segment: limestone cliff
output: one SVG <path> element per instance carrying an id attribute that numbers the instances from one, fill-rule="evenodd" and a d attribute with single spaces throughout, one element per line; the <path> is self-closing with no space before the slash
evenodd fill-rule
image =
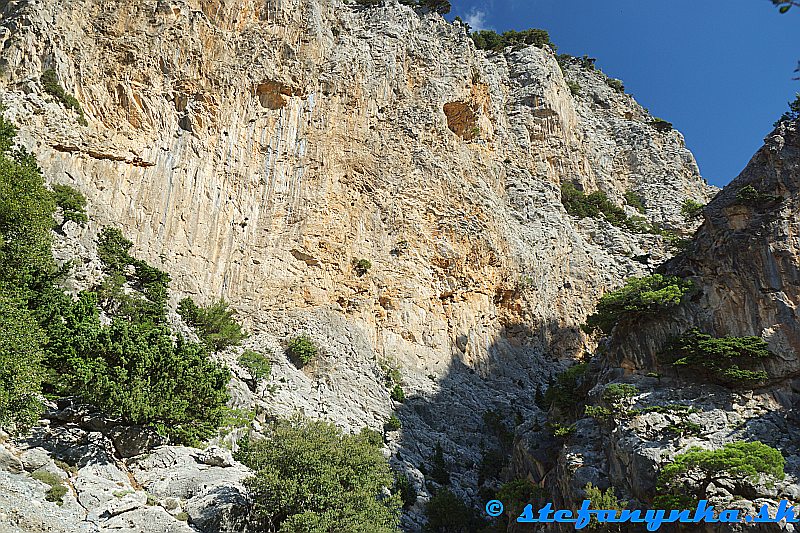
<path id="1" fill-rule="evenodd" d="M 253 395 L 238 379 L 232 385 L 236 405 L 260 407 L 262 417 L 301 411 L 354 431 L 364 426 L 379 428 L 396 408 L 404 429 L 387 437 L 393 463 L 410 473 L 422 496 L 405 523 L 413 531 L 427 496 L 422 471 L 437 440 L 444 445 L 458 495 L 476 500 L 484 412 L 495 409 L 513 421 L 544 421 L 544 414 L 533 402 L 534 393 L 569 362 L 595 348 L 579 328 L 599 296 L 629 276 L 647 273 L 672 254 L 664 236 L 620 229 L 603 220 L 571 218 L 560 202 L 560 185 L 569 181 L 588 191 L 601 190 L 621 206 L 629 190 L 642 198 L 649 222 L 689 235 L 679 207 L 686 198 L 706 202 L 715 191 L 703 182 L 679 132 L 654 128 L 653 119 L 633 98 L 610 87 L 604 74 L 573 61 L 560 67 L 550 48 L 524 47 L 499 53 L 476 50 L 464 27 L 390 1 L 384 6 L 363 9 L 334 0 L 123 2 L 0 1 L 0 100 L 50 181 L 71 184 L 88 196 L 91 223 L 84 229 L 67 223 L 59 240 L 60 260 L 82 257 L 68 286 L 85 289 L 99 277 L 94 241 L 98 228 L 114 224 L 135 242 L 135 253 L 173 275 L 173 304 L 186 293 L 205 301 L 226 297 L 252 333 L 245 345 L 272 352 L 274 377 Z M 324 352 L 312 367 L 298 371 L 284 355 L 287 338 L 306 332 Z M 89 126 L 43 91 L 41 76 L 49 68 L 82 106 Z M 394 405 L 384 384 L 382 365 L 399 368 L 408 401 Z M 355 259 L 369 259 L 372 268 L 362 276 L 352 266 Z M 581 88 L 573 95 L 566 79 Z"/>

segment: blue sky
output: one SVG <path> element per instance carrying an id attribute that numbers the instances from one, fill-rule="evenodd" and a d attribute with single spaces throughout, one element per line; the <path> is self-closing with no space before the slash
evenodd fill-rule
<path id="1" fill-rule="evenodd" d="M 624 80 L 627 90 L 655 115 L 671 122 L 684 134 L 687 144 L 696 156 L 702 175 L 712 184 L 723 186 L 736 177 L 759 147 L 779 116 L 788 108 L 787 104 L 800 89 L 800 81 L 793 80 L 800 55 L 800 8 L 781 16 L 768 0 L 662 0 L 658 1 L 632 0 L 487 0 L 452 0 L 453 10 L 448 18 L 458 15 L 476 27 L 498 31 L 534 27 L 547 29 L 560 52 L 596 57 L 598 66 L 609 75 Z"/>

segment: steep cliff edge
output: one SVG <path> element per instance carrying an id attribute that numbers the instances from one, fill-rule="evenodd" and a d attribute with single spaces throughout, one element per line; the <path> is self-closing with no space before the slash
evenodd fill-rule
<path id="1" fill-rule="evenodd" d="M 647 221 L 689 234 L 679 209 L 686 198 L 704 202 L 715 192 L 703 182 L 679 132 L 654 128 L 651 116 L 629 96 L 610 86 L 602 73 L 569 61 L 562 70 L 551 50 L 532 46 L 496 53 L 477 51 L 463 28 L 434 14 L 420 15 L 395 2 L 368 10 L 334 1 L 234 2 L 1 2 L 0 99 L 50 181 L 71 184 L 88 196 L 90 224 L 85 228 L 66 226 L 59 259 L 82 257 L 69 286 L 80 290 L 97 280 L 95 236 L 100 226 L 117 225 L 134 241 L 136 254 L 173 275 L 173 305 L 186 293 L 206 302 L 224 295 L 252 333 L 245 345 L 273 353 L 273 377 L 252 396 L 237 382 L 240 406 L 258 405 L 264 417 L 301 411 L 355 431 L 364 426 L 379 428 L 396 409 L 404 428 L 387 436 L 395 465 L 409 473 L 422 495 L 407 527 L 416 528 L 426 493 L 422 471 L 436 442 L 442 443 L 453 470 L 452 485 L 460 495 L 476 499 L 486 410 L 502 413 L 510 422 L 544 420 L 532 397 L 565 365 L 595 347 L 579 329 L 598 296 L 631 275 L 644 275 L 672 253 L 664 236 L 616 227 L 603 219 L 569 217 L 560 201 L 560 185 L 571 182 L 588 191 L 602 190 L 619 206 L 630 191 L 643 200 Z M 287 339 L 306 332 L 322 349 L 322 357 L 308 369 L 298 371 L 284 355 Z M 49 68 L 82 106 L 88 125 L 45 92 L 40 79 Z M 407 399 L 402 405 L 391 401 L 382 367 L 398 367 Z M 362 276 L 352 264 L 361 258 L 372 265 Z M 571 93 L 564 75 L 581 89 Z"/>

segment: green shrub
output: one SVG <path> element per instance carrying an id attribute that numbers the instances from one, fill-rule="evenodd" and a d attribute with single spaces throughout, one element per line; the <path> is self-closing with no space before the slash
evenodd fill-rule
<path id="1" fill-rule="evenodd" d="M 188 521 L 189 517 L 188 513 L 183 511 L 180 512 L 174 515 L 175 519 L 179 521 L 186 522 Z"/>
<path id="2" fill-rule="evenodd" d="M 631 190 L 627 190 L 624 195 L 627 204 L 635 209 L 639 212 L 643 214 L 646 212 L 646 208 L 642 199 L 637 193 Z"/>
<path id="3" fill-rule="evenodd" d="M 109 326 L 101 326 L 94 306 L 87 302 L 93 295 L 84 293 L 75 305 L 89 310 L 94 314 L 68 326 L 66 334 L 53 348 L 65 355 L 66 372 L 62 379 L 63 392 L 75 394 L 109 415 L 119 417 L 127 424 L 153 426 L 161 433 L 183 443 L 195 444 L 214 435 L 223 421 L 225 404 L 228 400 L 227 387 L 230 376 L 228 370 L 211 360 L 202 345 L 187 343 L 181 337 L 175 344 L 168 328 L 147 323 L 134 323 L 115 318 Z"/>
<path id="4" fill-rule="evenodd" d="M 544 395 L 544 401 L 546 406 L 554 406 L 559 410 L 564 412 L 571 413 L 575 411 L 583 400 L 583 396 L 580 391 L 579 384 L 588 369 L 588 364 L 584 363 L 580 363 L 569 368 L 558 375 L 555 383 L 549 386 Z"/>
<path id="5" fill-rule="evenodd" d="M 579 96 L 581 93 L 581 87 L 579 83 L 574 81 L 568 80 L 567 80 L 566 84 L 569 89 L 571 94 L 574 96 Z"/>
<path id="6" fill-rule="evenodd" d="M 623 94 L 625 90 L 623 82 L 621 80 L 609 77 L 606 80 L 607 85 L 616 91 Z"/>
<path id="7" fill-rule="evenodd" d="M 371 262 L 366 259 L 361 259 L 355 260 L 354 258 L 353 262 L 353 266 L 354 270 L 358 276 L 364 276 L 369 270 L 372 266 Z"/>
<path id="8" fill-rule="evenodd" d="M 661 360 L 679 368 L 684 367 L 690 370 L 691 374 L 702 376 L 722 385 L 737 387 L 755 386 L 767 380 L 769 375 L 763 370 L 756 371 L 747 368 L 776 355 L 768 349 L 767 343 L 759 337 L 738 337 L 730 336 L 715 338 L 694 328 L 667 345 L 660 355 Z"/>
<path id="9" fill-rule="evenodd" d="M 664 466 L 659 472 L 654 503 L 660 509 L 686 509 L 696 505 L 697 501 L 706 498 L 710 484 L 724 480 L 738 481 L 744 479 L 754 482 L 758 480 L 759 474 L 763 474 L 772 479 L 780 480 L 784 478 L 784 459 L 780 451 L 758 441 L 750 442 L 740 441 L 726 444 L 718 450 L 706 450 L 696 447 L 676 456 L 671 463 Z"/>
<path id="10" fill-rule="evenodd" d="M 551 42 L 549 34 L 546 30 L 538 29 L 529 29 L 518 32 L 513 30 L 506 31 L 502 34 L 498 34 L 491 30 L 483 30 L 471 33 L 471 37 L 477 49 L 485 50 L 500 51 L 509 46 L 513 46 L 518 49 L 531 45 L 541 48 L 548 46 L 554 51 L 558 48 Z"/>
<path id="11" fill-rule="evenodd" d="M 702 428 L 700 425 L 685 419 L 680 420 L 672 423 L 665 427 L 664 431 L 679 437 L 690 436 L 698 436 L 702 433 Z"/>
<path id="12" fill-rule="evenodd" d="M 683 202 L 681 209 L 681 213 L 686 221 L 689 222 L 695 220 L 701 216 L 705 205 L 688 198 Z"/>
<path id="13" fill-rule="evenodd" d="M 66 494 L 68 490 L 60 477 L 45 470 L 38 470 L 32 473 L 33 478 L 50 486 L 45 497 L 46 501 L 57 503 L 59 505 L 63 505 L 63 498 Z"/>
<path id="14" fill-rule="evenodd" d="M 527 504 L 535 504 L 539 500 L 544 499 L 547 495 L 546 491 L 527 479 L 516 479 L 503 484 L 496 494 L 496 499 L 504 503 L 511 515 L 515 517 L 520 515 Z"/>
<path id="15" fill-rule="evenodd" d="M 313 531 L 367 531 L 379 533 L 395 532 L 399 521 L 401 499 L 399 495 L 384 496 L 382 492 L 396 482 L 379 448 L 361 437 L 344 434 L 334 426 L 325 422 L 296 419 L 276 422 L 269 429 L 265 440 L 242 440 L 234 458 L 255 471 L 254 476 L 246 480 L 245 484 L 253 502 L 253 518 L 265 529 L 293 533 Z"/>
<path id="16" fill-rule="evenodd" d="M 757 207 L 773 203 L 781 200 L 781 197 L 760 192 L 751 185 L 747 185 L 740 188 L 737 193 L 736 198 L 737 203 L 750 206 Z"/>
<path id="17" fill-rule="evenodd" d="M 49 69 L 42 72 L 41 80 L 45 92 L 56 98 L 65 108 L 74 110 L 79 115 L 78 123 L 86 127 L 88 124 L 83 111 L 77 99 L 65 91 L 58 81 L 54 70 Z"/>
<path id="18" fill-rule="evenodd" d="M 442 489 L 432 496 L 425 508 L 426 522 L 423 528 L 424 533 L 471 533 L 479 530 L 487 525 L 480 514 L 474 509 L 468 505 L 448 489 Z"/>
<path id="19" fill-rule="evenodd" d="M 395 483 L 392 492 L 400 496 L 402 503 L 402 508 L 406 510 L 410 509 L 416 502 L 418 498 L 417 492 L 407 475 L 399 473 L 395 473 Z"/>
<path id="20" fill-rule="evenodd" d="M 513 445 L 514 437 L 514 431 L 510 428 L 506 417 L 501 410 L 495 409 L 491 409 L 483 412 L 483 421 L 488 433 L 496 437 L 503 448 L 508 449 Z"/>
<path id="21" fill-rule="evenodd" d="M 599 330 L 605 334 L 610 334 L 615 325 L 624 320 L 640 319 L 658 316 L 670 308 L 679 305 L 686 294 L 690 292 L 694 286 L 691 281 L 672 276 L 665 276 L 658 273 L 650 276 L 629 278 L 623 287 L 603 296 L 598 303 L 596 312 L 588 317 L 586 326 L 588 331 L 594 331 Z"/>
<path id="22" fill-rule="evenodd" d="M 589 508 L 593 510 L 611 510 L 619 512 L 627 508 L 628 502 L 619 500 L 616 495 L 613 487 L 610 487 L 604 491 L 588 482 L 584 488 L 586 495 L 586 499 L 590 501 L 591 503 Z M 618 526 L 616 527 L 612 524 L 601 524 L 594 515 L 586 529 L 592 530 L 615 531 L 621 531 Z"/>
<path id="23" fill-rule="evenodd" d="M 103 309 L 110 315 L 123 317 L 136 322 L 147 322 L 162 323 L 166 321 L 165 309 L 168 287 L 171 279 L 168 274 L 130 255 L 133 243 L 125 237 L 118 228 L 106 227 L 101 230 L 97 239 L 97 250 L 107 276 L 103 283 L 98 289 Z M 127 267 L 133 267 L 134 274 L 130 281 L 139 294 L 130 294 L 124 291 L 123 286 L 127 280 Z"/>
<path id="24" fill-rule="evenodd" d="M 431 464 L 430 472 L 429 473 L 432 480 L 441 485 L 446 485 L 450 483 L 450 470 L 446 460 L 445 460 L 441 443 L 437 441 L 436 446 L 430 460 Z"/>
<path id="25" fill-rule="evenodd" d="M 271 372 L 271 364 L 268 358 L 262 353 L 251 350 L 246 350 L 238 357 L 238 364 L 248 370 L 253 379 L 257 381 L 268 378 Z"/>
<path id="26" fill-rule="evenodd" d="M 603 192 L 599 191 L 594 192 L 588 195 L 578 190 L 572 183 L 566 182 L 561 185 L 561 200 L 567 212 L 571 215 L 583 218 L 589 217 L 594 218 L 599 218 L 601 214 L 607 221 L 616 226 L 625 227 L 628 221 L 628 218 L 623 209 L 613 204 Z"/>
<path id="27" fill-rule="evenodd" d="M 403 388 L 399 385 L 395 385 L 391 391 L 390 397 L 393 401 L 398 402 L 403 402 L 405 399 L 405 394 Z"/>
<path id="28" fill-rule="evenodd" d="M 223 350 L 231 346 L 238 346 L 246 336 L 241 326 L 234 318 L 235 312 L 228 308 L 228 304 L 223 298 L 206 307 L 198 307 L 189 296 L 179 301 L 178 312 L 189 325 L 195 328 L 200 339 L 211 349 L 215 351 Z"/>
<path id="29" fill-rule="evenodd" d="M 554 437 L 562 439 L 566 439 L 572 436 L 575 432 L 577 428 L 574 424 L 570 425 L 566 425 L 559 423 L 551 423 L 550 428 Z"/>
<path id="30" fill-rule="evenodd" d="M 487 479 L 493 479 L 498 477 L 505 466 L 506 462 L 508 456 L 499 449 L 494 448 L 483 450 L 483 452 L 480 463 L 478 467 L 478 484 L 483 485 Z"/>
<path id="31" fill-rule="evenodd" d="M 379 448 L 382 447 L 384 442 L 383 435 L 380 431 L 375 430 L 368 427 L 363 427 L 359 432 L 358 436 L 365 440 L 369 445 L 375 446 Z"/>
<path id="32" fill-rule="evenodd" d="M 451 4 L 449 0 L 418 0 L 418 6 L 429 11 L 438 13 L 442 15 L 448 14 L 451 10 Z"/>
<path id="33" fill-rule="evenodd" d="M 317 355 L 318 351 L 317 347 L 309 337 L 305 335 L 301 335 L 289 341 L 288 346 L 289 355 L 299 367 L 305 366 L 307 364 Z"/>
<path id="34" fill-rule="evenodd" d="M 41 411 L 41 405 L 39 398 L 43 373 L 42 362 L 44 356 L 43 347 L 45 336 L 38 324 L 27 310 L 18 306 L 16 302 L 0 291 L 0 363 L 0 426 L 14 433 L 20 433 L 33 425 Z"/>
<path id="35" fill-rule="evenodd" d="M 56 205 L 62 209 L 64 220 L 72 221 L 84 226 L 88 219 L 85 210 L 86 204 L 86 200 L 85 196 L 71 186 L 58 184 L 52 186 Z"/>
<path id="36" fill-rule="evenodd" d="M 612 405 L 620 404 L 626 402 L 639 393 L 639 389 L 635 385 L 629 384 L 612 383 L 606 386 L 602 395 L 602 399 L 606 402 Z"/>
<path id="37" fill-rule="evenodd" d="M 614 414 L 611 409 L 601 406 L 586 406 L 584 410 L 584 414 L 589 417 L 594 418 L 597 420 L 604 421 L 609 420 Z"/>
<path id="38" fill-rule="evenodd" d="M 400 419 L 394 414 L 390 416 L 390 417 L 384 425 L 384 428 L 387 432 L 400 430 L 402 426 Z"/>
<path id="39" fill-rule="evenodd" d="M 673 130 L 673 124 L 667 121 L 660 118 L 654 117 L 650 123 L 653 128 L 662 133 L 665 133 Z"/>

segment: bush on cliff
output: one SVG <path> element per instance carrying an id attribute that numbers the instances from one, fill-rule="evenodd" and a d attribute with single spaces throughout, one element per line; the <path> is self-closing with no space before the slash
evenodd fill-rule
<path id="1" fill-rule="evenodd" d="M 730 336 L 715 338 L 694 328 L 671 342 L 660 355 L 659 358 L 677 368 L 687 368 L 693 376 L 701 376 L 719 384 L 735 387 L 755 386 L 766 381 L 769 377 L 764 370 L 753 370 L 752 367 L 761 361 L 776 356 L 769 349 L 767 344 L 762 338 L 753 336 L 738 337 Z"/>
<path id="2" fill-rule="evenodd" d="M 387 493 L 395 484 L 394 477 L 379 447 L 363 435 L 346 435 L 330 423 L 297 419 L 275 422 L 267 431 L 267 438 L 263 440 L 242 440 L 235 458 L 255 471 L 255 475 L 244 482 L 254 503 L 253 519 L 266 530 L 290 533 L 341 531 L 388 533 L 397 531 L 401 505 L 400 495 Z"/>
<path id="3" fill-rule="evenodd" d="M 235 312 L 228 308 L 228 304 L 222 299 L 205 307 L 197 306 L 189 296 L 179 301 L 178 312 L 187 323 L 194 328 L 202 341 L 211 349 L 216 351 L 225 349 L 230 346 L 238 346 L 246 336 L 241 326 L 234 318 Z"/>
<path id="4" fill-rule="evenodd" d="M 549 33 L 545 30 L 539 29 L 529 29 L 521 31 L 510 30 L 500 34 L 490 30 L 483 30 L 474 32 L 470 35 L 477 48 L 483 50 L 502 51 L 505 47 L 512 46 L 518 49 L 531 45 L 541 48 L 548 46 L 554 51 L 558 48 L 550 39 Z"/>
<path id="5" fill-rule="evenodd" d="M 56 205 L 62 209 L 62 213 L 65 221 L 73 221 L 81 225 L 85 225 L 88 220 L 85 210 L 86 204 L 86 199 L 84 195 L 69 185 L 57 184 L 53 186 L 53 195 Z"/>
<path id="6" fill-rule="evenodd" d="M 596 312 L 588 317 L 585 329 L 590 332 L 598 330 L 605 334 L 610 334 L 613 329 L 620 321 L 638 318 L 647 318 L 660 315 L 668 309 L 677 306 L 692 289 L 693 285 L 692 281 L 676 277 L 656 274 L 645 277 L 636 277 L 628 279 L 623 287 L 604 295 L 598 303 Z"/>
<path id="7" fill-rule="evenodd" d="M 785 461 L 780 451 L 758 441 L 750 442 L 740 441 L 726 444 L 718 450 L 707 450 L 697 447 L 690 448 L 687 452 L 677 455 L 672 462 L 663 467 L 658 474 L 654 505 L 662 509 L 689 509 L 696 505 L 699 500 L 706 499 L 709 487 L 713 483 L 725 480 L 757 482 L 762 474 L 769 481 L 783 479 Z"/>

